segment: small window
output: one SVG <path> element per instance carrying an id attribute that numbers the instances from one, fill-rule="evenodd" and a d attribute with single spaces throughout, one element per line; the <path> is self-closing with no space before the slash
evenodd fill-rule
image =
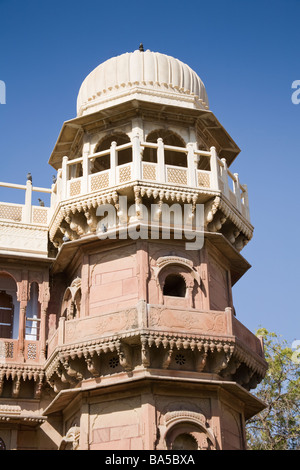
<path id="1" fill-rule="evenodd" d="M 8 273 L 1 272 L 0 275 L 0 338 L 4 338 L 17 339 L 19 332 L 19 302 L 17 299 L 17 286 L 15 281 Z"/>
<path id="2" fill-rule="evenodd" d="M 125 134 L 118 133 L 107 136 L 96 146 L 95 153 L 100 152 L 107 150 L 110 150 L 111 143 L 115 141 L 118 146 L 125 144 L 130 143 L 130 138 Z M 110 169 L 110 155 L 108 154 L 102 156 L 95 159 L 92 166 L 91 171 L 93 173 L 99 172 L 105 170 Z M 122 165 L 127 163 L 132 162 L 132 151 L 131 147 L 126 149 L 122 149 L 118 151 L 118 161 L 117 165 Z"/>
<path id="3" fill-rule="evenodd" d="M 185 297 L 186 295 L 186 285 L 184 280 L 182 276 L 178 275 L 171 274 L 166 277 L 164 286 L 163 291 L 163 295 L 170 296 L 181 297 Z"/>
<path id="4" fill-rule="evenodd" d="M 156 143 L 158 138 L 162 138 L 164 145 L 176 147 L 180 147 L 185 148 L 186 146 L 184 140 L 173 132 L 169 130 L 164 129 L 161 129 L 150 132 L 146 140 L 147 142 Z M 173 150 L 166 150 L 166 148 L 164 152 L 165 158 L 165 164 L 168 165 L 183 167 L 187 167 L 187 157 L 186 153 L 181 152 L 177 152 Z M 146 147 L 143 153 L 143 161 L 157 163 L 157 150 Z"/>
<path id="5" fill-rule="evenodd" d="M 14 308 L 11 296 L 6 293 L 5 291 L 1 291 L 0 294 L 0 338 L 12 338 L 13 326 Z"/>
<path id="6" fill-rule="evenodd" d="M 32 282 L 30 288 L 30 299 L 27 306 L 26 313 L 26 324 L 25 339 L 35 341 L 39 340 L 40 330 L 40 321 L 41 305 L 38 299 L 39 293 L 39 287 L 36 282 Z"/>
<path id="7" fill-rule="evenodd" d="M 198 444 L 195 438 L 191 435 L 187 433 L 182 433 L 177 436 L 174 441 L 172 445 L 172 450 L 188 450 L 192 451 L 194 450 L 198 450 Z"/>

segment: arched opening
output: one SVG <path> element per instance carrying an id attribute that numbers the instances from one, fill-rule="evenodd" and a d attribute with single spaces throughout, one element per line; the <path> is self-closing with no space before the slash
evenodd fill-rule
<path id="1" fill-rule="evenodd" d="M 181 276 L 177 274 L 171 274 L 166 277 L 163 289 L 163 295 L 167 296 L 180 297 L 185 297 L 186 295 L 186 285 L 185 281 L 182 276 Z"/>
<path id="2" fill-rule="evenodd" d="M 0 291 L 0 338 L 12 338 L 13 327 L 14 309 L 13 303 L 12 296 L 8 294 L 4 291 Z"/>
<path id="3" fill-rule="evenodd" d="M 73 179 L 81 177 L 83 174 L 82 164 L 80 163 L 69 164 L 69 179 Z"/>
<path id="4" fill-rule="evenodd" d="M 150 132 L 146 140 L 147 142 L 156 143 L 158 138 L 162 138 L 164 145 L 171 146 L 186 148 L 184 140 L 172 131 L 163 129 L 160 129 Z M 182 167 L 187 167 L 187 157 L 186 153 L 182 152 L 178 152 L 171 150 L 165 149 L 164 153 L 165 157 L 165 164 L 170 165 Z M 157 163 L 157 150 L 155 149 L 145 147 L 143 155 L 143 161 Z"/>
<path id="5" fill-rule="evenodd" d="M 81 300 L 81 289 L 79 288 L 74 296 L 74 318 L 80 316 Z"/>
<path id="6" fill-rule="evenodd" d="M 191 413 L 187 411 L 186 420 L 183 415 L 177 419 L 172 419 L 173 424 L 168 429 L 164 437 L 166 448 L 170 450 L 188 450 L 192 451 L 199 450 L 209 450 L 215 448 L 215 440 L 210 429 L 206 425 L 204 422 L 197 422 L 197 418 L 195 416 L 191 419 L 191 414 L 194 415 L 198 413 Z"/>
<path id="7" fill-rule="evenodd" d="M 25 339 L 29 340 L 33 340 L 35 341 L 39 340 L 40 332 L 40 321 L 41 307 L 40 303 L 38 299 L 39 295 L 39 287 L 37 282 L 32 282 L 30 286 L 30 298 L 26 310 L 26 320 Z"/>
<path id="8" fill-rule="evenodd" d="M 6 446 L 2 438 L 0 436 L 0 450 L 6 450 Z"/>
<path id="9" fill-rule="evenodd" d="M 9 274 L 2 272 L 0 275 L 0 338 L 7 338 L 14 339 L 18 338 L 19 328 L 19 303 L 17 299 L 17 286 L 15 281 Z"/>
<path id="10" fill-rule="evenodd" d="M 101 140 L 101 142 L 97 145 L 95 149 L 95 153 L 104 151 L 110 149 L 112 142 L 116 142 L 117 146 L 119 146 L 130 142 L 129 138 L 126 134 L 120 133 L 116 133 L 108 136 Z M 94 159 L 93 166 L 90 172 L 95 173 L 110 169 L 110 153 Z M 124 149 L 118 151 L 118 165 L 122 165 L 128 163 L 132 161 L 132 148 Z"/>
<path id="11" fill-rule="evenodd" d="M 65 292 L 62 303 L 61 312 L 61 316 L 65 317 L 67 321 L 68 320 L 71 320 L 80 316 L 81 302 L 81 288 L 79 287 L 75 287 L 71 285 Z"/>
<path id="12" fill-rule="evenodd" d="M 194 436 L 190 434 L 186 433 L 182 433 L 182 434 L 177 435 L 172 444 L 172 450 L 189 450 L 191 451 L 198 450 L 198 443 Z"/>

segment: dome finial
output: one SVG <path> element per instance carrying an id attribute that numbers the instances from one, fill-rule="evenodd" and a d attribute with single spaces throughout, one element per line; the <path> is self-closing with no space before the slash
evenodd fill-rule
<path id="1" fill-rule="evenodd" d="M 140 43 L 139 50 L 142 52 L 144 52 L 144 47 L 142 43 Z"/>

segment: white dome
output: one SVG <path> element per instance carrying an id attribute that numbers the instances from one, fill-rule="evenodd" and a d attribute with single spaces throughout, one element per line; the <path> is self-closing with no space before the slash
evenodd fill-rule
<path id="1" fill-rule="evenodd" d="M 208 109 L 208 97 L 203 83 L 197 74 L 187 65 L 175 58 L 156 52 L 137 50 L 131 53 L 126 53 L 108 60 L 96 67 L 84 80 L 79 91 L 77 102 L 77 116 L 89 114 L 129 99 L 133 99 L 136 92 L 140 99 L 167 104 L 175 104 L 179 106 L 192 107 Z"/>

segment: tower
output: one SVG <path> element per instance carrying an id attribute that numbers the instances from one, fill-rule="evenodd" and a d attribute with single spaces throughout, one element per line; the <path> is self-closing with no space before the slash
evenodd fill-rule
<path id="1" fill-rule="evenodd" d="M 141 48 L 135 51 L 111 58 L 92 71 L 82 83 L 77 100 L 77 117 L 64 123 L 49 160 L 56 173 L 51 189 L 34 187 L 29 175 L 26 185 L 8 185 L 26 190 L 25 205 L 0 203 L 0 300 L 1 304 L 0 349 L 0 437 L 5 448 L 165 450 L 170 449 L 245 449 L 245 420 L 262 410 L 263 405 L 251 392 L 262 379 L 266 370 L 262 343 L 235 316 L 231 288 L 250 267 L 240 252 L 253 234 L 249 213 L 247 189 L 229 169 L 240 150 L 210 110 L 204 84 L 191 68 L 177 59 Z M 51 194 L 51 207 L 31 205 L 32 190 Z"/>

